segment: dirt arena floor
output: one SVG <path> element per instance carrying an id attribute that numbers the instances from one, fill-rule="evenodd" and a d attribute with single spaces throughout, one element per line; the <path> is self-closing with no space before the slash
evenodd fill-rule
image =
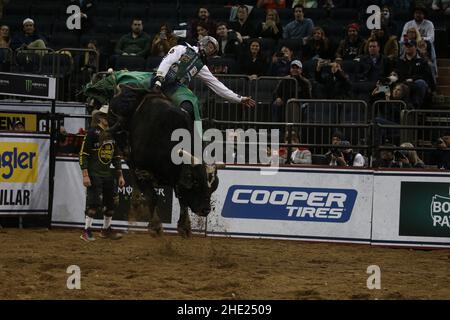
<path id="1" fill-rule="evenodd" d="M 207 238 L 199 236 L 186 240 L 174 235 L 167 235 L 156 240 L 145 233 L 126 234 L 123 239 L 116 241 L 99 239 L 91 244 L 79 240 L 80 230 L 32 230 L 2 229 L 0 233 L 0 299 L 450 299 L 450 250 L 417 250 L 374 247 L 366 245 L 350 245 L 286 241 L 220 238 Z M 81 290 L 68 290 L 65 284 L 69 275 L 66 271 L 69 265 L 78 265 L 81 269 Z M 381 290 L 368 290 L 365 283 L 370 275 L 366 273 L 368 265 L 378 265 L 381 269 Z"/>

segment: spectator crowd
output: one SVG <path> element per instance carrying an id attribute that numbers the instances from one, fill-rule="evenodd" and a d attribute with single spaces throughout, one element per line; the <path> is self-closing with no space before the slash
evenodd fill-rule
<path id="1" fill-rule="evenodd" d="M 178 25 L 171 25 L 162 18 L 156 33 L 146 33 L 148 17 L 137 15 L 128 22 L 128 32 L 115 39 L 113 49 L 106 46 L 93 35 L 101 22 L 96 20 L 97 2 L 91 0 L 79 1 L 71 0 L 69 4 L 78 4 L 81 8 L 81 28 L 78 43 L 89 50 L 72 62 L 78 65 L 74 68 L 89 75 L 106 69 L 153 70 L 172 47 L 180 43 L 195 45 L 202 37 L 213 36 L 218 40 L 219 48 L 217 55 L 208 62 L 212 72 L 218 74 L 241 74 L 253 79 L 263 76 L 285 77 L 296 81 L 282 81 L 274 88 L 271 110 L 272 121 L 282 121 L 287 100 L 294 97 L 286 93 L 298 92 L 296 98 L 311 99 L 360 99 L 369 103 L 380 100 L 403 100 L 409 109 L 423 109 L 430 105 L 436 90 L 438 75 L 435 26 L 430 16 L 446 16 L 450 21 L 450 1 L 443 0 L 421 1 L 384 0 L 376 1 L 328 0 L 258 0 L 248 4 L 237 4 L 231 0 L 221 5 L 230 5 L 228 19 L 217 18 L 208 6 L 199 5 L 195 14 L 184 29 Z M 21 30 L 15 30 L 13 26 L 0 22 L 0 63 L 6 64 L 9 58 L 7 50 L 43 53 L 48 48 L 59 49 L 56 36 L 49 37 L 40 31 L 39 26 L 45 22 L 26 16 L 21 22 Z M 351 143 L 341 138 L 340 152 L 331 150 L 327 155 L 329 164 L 335 166 L 346 165 L 363 167 L 367 165 L 367 159 L 350 148 Z M 420 167 L 424 162 L 412 151 L 397 153 L 386 150 L 381 158 L 387 160 L 376 165 L 385 166 Z M 375 3 L 381 6 L 380 25 L 371 30 L 366 27 L 367 14 L 361 9 Z M 350 18 L 345 25 L 333 25 L 333 14 L 340 8 L 359 8 L 356 16 Z M 309 163 L 311 158 L 309 151 L 298 148 L 288 152 L 293 163 Z M 409 21 L 396 20 L 396 10 L 409 11 Z M 446 157 L 436 152 L 436 163 L 442 167 L 446 167 Z M 0 1 L 0 19 L 4 6 L 8 7 L 8 1 Z M 300 143 L 300 137 L 293 131 L 294 142 Z M 412 148 L 407 142 L 399 147 Z M 297 86 L 296 90 L 289 88 L 293 83 Z"/>

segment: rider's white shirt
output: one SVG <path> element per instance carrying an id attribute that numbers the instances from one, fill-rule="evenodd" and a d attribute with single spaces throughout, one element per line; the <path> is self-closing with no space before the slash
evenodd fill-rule
<path id="1" fill-rule="evenodd" d="M 200 78 L 206 85 L 218 95 L 223 98 L 232 102 L 237 103 L 241 103 L 242 96 L 235 93 L 229 89 L 214 76 L 210 71 L 206 65 L 201 69 L 196 76 Z M 178 45 L 170 49 L 169 53 L 164 57 L 158 68 L 157 72 L 157 76 L 165 77 L 171 66 L 179 61 L 181 57 L 186 51 L 187 47 L 183 45 Z M 198 53 L 198 48 L 194 46 L 189 46 L 192 48 Z"/>

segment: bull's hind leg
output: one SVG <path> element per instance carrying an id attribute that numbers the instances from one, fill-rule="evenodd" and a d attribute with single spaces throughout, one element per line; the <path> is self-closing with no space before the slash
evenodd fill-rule
<path id="1" fill-rule="evenodd" d="M 188 212 L 188 208 L 185 206 L 181 206 L 180 213 L 180 217 L 177 224 L 177 230 L 180 236 L 184 237 L 182 238 L 187 238 L 191 237 L 192 234 L 191 229 L 191 223 L 190 218 Z"/>
<path id="2" fill-rule="evenodd" d="M 161 220 L 157 211 L 157 196 L 154 190 L 153 181 L 151 174 L 149 172 L 141 170 L 136 170 L 136 175 L 139 186 L 145 197 L 147 201 L 147 204 L 149 209 L 150 217 L 148 226 L 148 230 L 151 236 L 158 237 L 163 235 L 163 229 Z"/>
<path id="3" fill-rule="evenodd" d="M 163 234 L 163 229 L 161 221 L 158 212 L 157 208 L 154 204 L 153 208 L 150 208 L 151 212 L 150 210 L 151 218 L 149 224 L 149 232 L 151 236 L 156 237 L 161 237 Z"/>

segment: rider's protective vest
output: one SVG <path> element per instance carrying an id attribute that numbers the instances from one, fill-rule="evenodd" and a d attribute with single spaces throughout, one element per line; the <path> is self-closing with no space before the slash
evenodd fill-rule
<path id="1" fill-rule="evenodd" d="M 185 53 L 182 55 L 177 63 L 172 64 L 169 70 L 166 75 L 165 80 L 167 82 L 174 82 L 186 85 L 198 74 L 203 67 L 204 63 L 198 53 L 197 54 L 193 48 L 187 47 Z"/>

